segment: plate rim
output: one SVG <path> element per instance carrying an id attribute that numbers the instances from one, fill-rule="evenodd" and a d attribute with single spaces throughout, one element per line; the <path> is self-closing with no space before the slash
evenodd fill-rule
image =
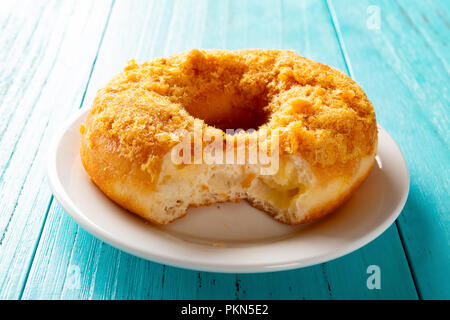
<path id="1" fill-rule="evenodd" d="M 265 263 L 256 263 L 252 265 L 236 264 L 231 265 L 217 264 L 212 261 L 206 265 L 200 262 L 195 262 L 195 259 L 188 261 L 165 254 L 144 252 L 138 248 L 134 248 L 116 238 L 107 231 L 90 220 L 74 203 L 66 191 L 62 182 L 59 178 L 57 171 L 57 159 L 58 151 L 61 141 L 69 129 L 82 117 L 89 111 L 89 108 L 81 108 L 70 117 L 60 129 L 54 137 L 50 146 L 47 161 L 47 179 L 49 183 L 51 191 L 64 210 L 76 223 L 90 234 L 114 247 L 141 258 L 158 263 L 186 269 L 198 271 L 228 273 L 259 273 L 281 271 L 308 267 L 337 259 L 353 252 L 361 248 L 376 239 L 388 229 L 395 221 L 401 213 L 406 203 L 409 194 L 410 186 L 410 178 L 409 171 L 405 157 L 399 146 L 389 133 L 388 131 L 378 124 L 378 130 L 383 132 L 392 140 L 393 144 L 400 156 L 399 160 L 405 171 L 406 179 L 405 183 L 406 188 L 402 189 L 402 193 L 396 206 L 385 220 L 363 237 L 361 237 L 331 254 L 327 253 L 307 259 L 294 260 L 292 263 L 277 263 L 271 264 Z M 215 249 L 222 250 L 227 248 L 218 247 Z"/>

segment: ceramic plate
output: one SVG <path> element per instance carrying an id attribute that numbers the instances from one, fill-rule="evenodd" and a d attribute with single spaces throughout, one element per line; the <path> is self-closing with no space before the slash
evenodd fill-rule
<path id="1" fill-rule="evenodd" d="M 118 206 L 107 198 L 90 180 L 82 166 L 79 154 L 79 126 L 88 111 L 82 110 L 68 123 L 54 141 L 49 154 L 48 177 L 53 193 L 66 211 L 79 225 L 100 239 L 127 252 L 157 262 L 190 269 L 221 272 L 265 272 L 305 267 L 334 259 L 358 249 L 382 234 L 398 217 L 406 201 L 409 188 L 409 174 L 403 155 L 395 142 L 383 128 L 379 127 L 379 150 L 374 167 L 367 179 L 349 201 L 336 212 L 316 222 L 299 226 L 289 226 L 278 223 L 264 213 L 250 206 L 246 202 L 223 204 L 206 207 L 191 209 L 186 217 L 166 226 L 158 226 L 148 223 Z"/>

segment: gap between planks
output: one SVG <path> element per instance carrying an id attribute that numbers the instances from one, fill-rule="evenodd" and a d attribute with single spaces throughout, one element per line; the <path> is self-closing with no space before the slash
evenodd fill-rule
<path id="1" fill-rule="evenodd" d="M 330 17 L 332 25 L 336 34 L 341 52 L 344 59 L 345 65 L 348 73 L 351 78 L 356 81 L 354 73 L 351 64 L 349 56 L 345 47 L 345 43 L 341 32 L 338 19 L 335 11 L 333 5 L 330 0 L 325 0 L 326 4 Z M 396 219 L 395 224 L 401 243 L 406 259 L 409 270 L 411 274 L 416 292 L 419 299 L 422 300 L 422 296 L 419 289 L 417 282 L 416 275 L 413 268 L 411 264 L 410 258 L 406 249 L 403 235 L 400 228 L 397 220 Z"/>
<path id="2" fill-rule="evenodd" d="M 39 245 L 44 228 L 47 221 L 48 214 L 54 199 L 54 195 L 51 194 L 49 201 L 38 236 L 37 240 L 33 249 L 32 255 L 27 268 L 26 274 L 21 287 L 19 295 L 18 300 L 22 300 L 23 294 L 27 284 L 32 265 L 33 265 L 37 249 Z M 114 6 L 116 0 L 112 0 L 111 6 L 110 6 L 108 14 L 96 52 L 84 90 L 80 104 L 78 108 L 79 108 L 83 105 L 87 90 L 88 89 L 98 56 L 109 22 Z M 48 72 L 51 73 L 51 70 Z"/>

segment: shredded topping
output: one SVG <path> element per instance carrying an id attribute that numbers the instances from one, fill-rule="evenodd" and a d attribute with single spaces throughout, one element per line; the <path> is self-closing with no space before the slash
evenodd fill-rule
<path id="1" fill-rule="evenodd" d="M 214 126 L 219 130 L 230 128 L 280 130 L 280 154 L 300 154 L 312 167 L 327 168 L 334 166 L 347 166 L 355 163 L 362 157 L 373 154 L 377 137 L 376 121 L 373 107 L 360 86 L 347 76 L 335 69 L 307 59 L 292 51 L 247 49 L 234 51 L 222 50 L 195 50 L 138 64 L 132 59 L 120 74 L 114 77 L 107 86 L 99 90 L 87 120 L 81 131 L 91 142 L 100 136 L 110 138 L 112 148 L 137 163 L 152 176 L 156 176 L 162 158 L 179 140 L 173 133 L 180 129 L 193 130 L 194 119 L 201 119 L 205 130 Z"/>

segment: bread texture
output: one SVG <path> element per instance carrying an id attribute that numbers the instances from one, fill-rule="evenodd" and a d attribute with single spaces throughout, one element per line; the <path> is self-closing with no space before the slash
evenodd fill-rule
<path id="1" fill-rule="evenodd" d="M 81 128 L 81 160 L 92 181 L 110 198 L 123 207 L 154 223 L 166 224 L 184 216 L 190 206 L 210 205 L 217 202 L 246 200 L 252 205 L 268 213 L 281 223 L 296 224 L 312 221 L 333 211 L 349 198 L 370 172 L 376 155 L 377 131 L 374 109 L 360 86 L 347 76 L 335 69 L 303 57 L 292 51 L 247 49 L 243 50 L 195 50 L 140 64 L 130 61 L 122 72 L 112 79 L 107 86 L 99 90 L 87 118 Z M 204 151 L 212 141 L 223 141 L 223 150 L 240 145 L 248 157 L 253 147 L 257 153 L 265 147 L 271 157 L 276 150 L 277 170 L 269 174 L 262 174 L 263 163 L 238 162 L 235 154 L 232 163 L 209 163 L 202 152 L 198 161 L 179 163 L 173 160 L 174 149 L 179 146 L 183 138 L 180 132 L 192 134 L 194 138 L 189 141 L 195 151 L 195 135 L 210 137 L 199 142 Z M 252 138 L 268 137 L 255 146 L 251 144 Z M 238 129 L 248 130 L 228 134 L 225 129 Z M 277 138 L 276 148 L 272 138 L 275 134 Z"/>

